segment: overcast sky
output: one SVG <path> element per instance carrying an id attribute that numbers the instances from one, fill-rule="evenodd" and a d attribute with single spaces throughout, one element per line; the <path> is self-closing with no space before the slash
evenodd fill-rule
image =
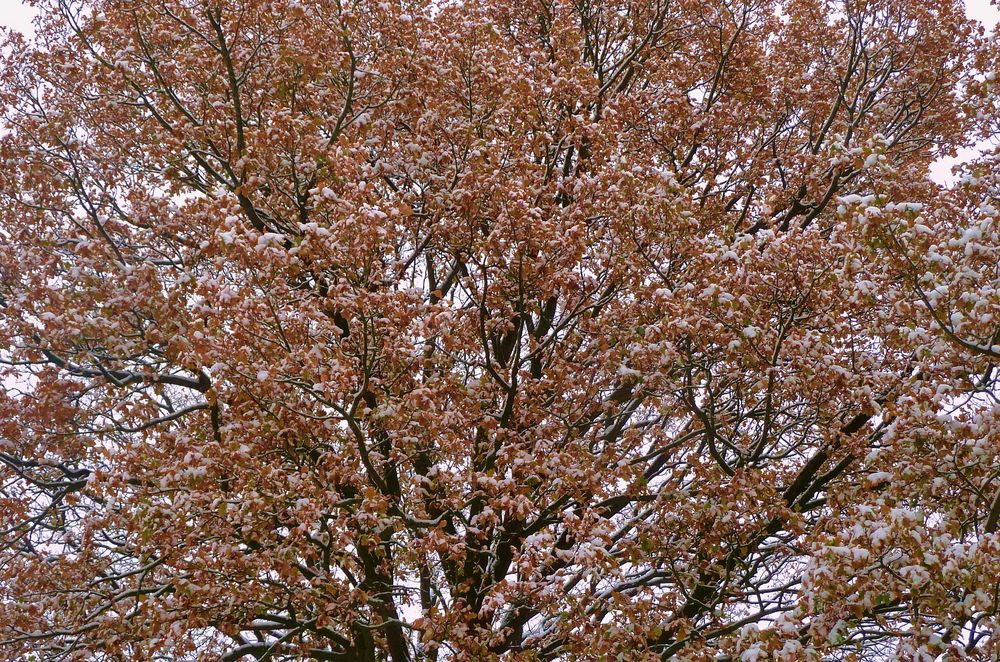
<path id="1" fill-rule="evenodd" d="M 11 27 L 24 31 L 30 28 L 30 20 L 34 12 L 31 8 L 27 7 L 18 0 L 0 0 L 0 25 Z"/>
<path id="2" fill-rule="evenodd" d="M 31 21 L 34 11 L 19 0 L 0 0 L 0 25 L 12 27 L 21 31 L 31 31 Z M 1000 10 L 990 4 L 990 0 L 966 0 L 967 12 L 969 16 L 981 21 L 989 28 L 993 28 L 1000 20 Z M 958 155 L 958 158 L 942 160 L 934 164 L 931 169 L 933 179 L 942 182 L 950 180 L 950 169 L 952 165 L 972 156 L 972 151 Z"/>
<path id="3" fill-rule="evenodd" d="M 992 29 L 1000 20 L 1000 10 L 990 4 L 989 0 L 967 0 L 966 3 L 968 15 L 981 21 Z"/>

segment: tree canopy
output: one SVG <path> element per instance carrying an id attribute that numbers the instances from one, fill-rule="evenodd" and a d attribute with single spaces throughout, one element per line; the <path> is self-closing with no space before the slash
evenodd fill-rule
<path id="1" fill-rule="evenodd" d="M 959 0 L 41 0 L 34 36 L 5 35 L 0 70 L 0 660 L 391 660 L 882 660 L 995 659 L 1000 653 L 1000 150 L 1000 39 L 968 19 Z M 977 143 L 981 150 L 944 185 L 927 178 L 931 163 Z"/>

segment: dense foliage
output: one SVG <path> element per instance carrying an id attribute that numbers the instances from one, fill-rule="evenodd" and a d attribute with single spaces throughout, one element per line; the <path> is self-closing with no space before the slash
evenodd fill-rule
<path id="1" fill-rule="evenodd" d="M 644 660 L 995 659 L 1000 653 L 1000 266 L 1000 220 L 998 40 L 967 19 L 958 0 L 42 0 L 33 38 L 8 33 L 0 67 L 0 377 L 0 658 L 8 660 Z M 927 178 L 931 162 L 977 142 L 984 150 L 945 187 Z"/>

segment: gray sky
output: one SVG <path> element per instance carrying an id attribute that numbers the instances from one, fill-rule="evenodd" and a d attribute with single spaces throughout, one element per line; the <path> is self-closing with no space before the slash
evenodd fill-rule
<path id="1" fill-rule="evenodd" d="M 1000 20 L 1000 10 L 995 6 L 991 6 L 989 0 L 966 0 L 967 11 L 968 15 L 981 21 L 989 28 L 995 27 Z"/>
<path id="2" fill-rule="evenodd" d="M 12 27 L 21 31 L 30 30 L 30 21 L 34 11 L 19 0 L 0 0 L 0 25 Z"/>

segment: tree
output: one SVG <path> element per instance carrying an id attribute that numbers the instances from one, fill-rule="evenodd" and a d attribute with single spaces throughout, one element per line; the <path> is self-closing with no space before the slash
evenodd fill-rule
<path id="1" fill-rule="evenodd" d="M 1000 654 L 1000 390 L 1000 196 L 998 40 L 967 19 L 958 0 L 225 0 L 43 0 L 34 38 L 7 35 L 0 73 L 4 133 L 0 139 L 0 359 L 0 658 L 10 660 L 631 660 L 986 659 Z M 946 187 L 927 179 L 930 163 L 978 140 L 988 147 Z"/>

